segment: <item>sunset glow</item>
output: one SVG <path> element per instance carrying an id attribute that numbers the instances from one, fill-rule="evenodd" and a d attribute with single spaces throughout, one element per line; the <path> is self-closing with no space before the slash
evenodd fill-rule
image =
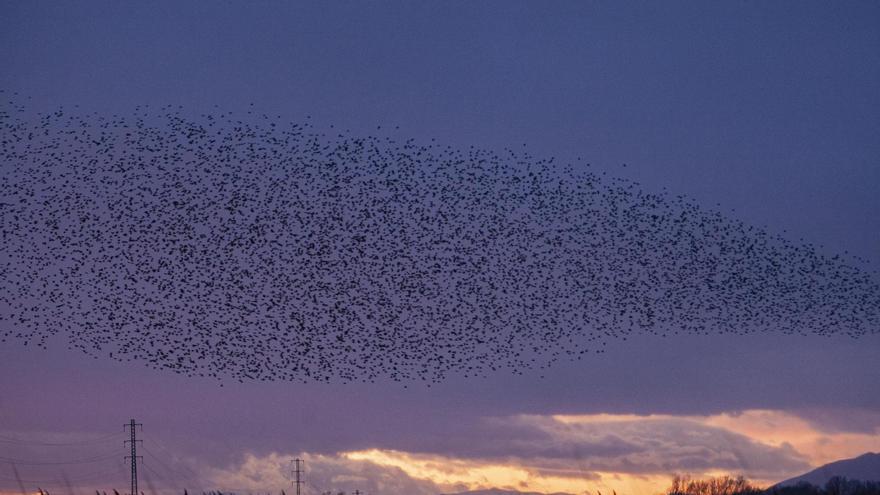
<path id="1" fill-rule="evenodd" d="M 334 456 L 306 456 L 312 464 L 348 462 L 355 473 L 369 465 L 398 469 L 409 478 L 426 482 L 448 491 L 463 487 L 474 490 L 498 487 L 524 491 L 582 493 L 608 492 L 649 494 L 658 493 L 668 486 L 673 474 L 688 474 L 696 477 L 745 476 L 762 485 L 772 484 L 785 477 L 797 474 L 798 470 L 781 468 L 772 477 L 762 478 L 755 474 L 766 473 L 769 466 L 750 466 L 746 463 L 735 469 L 717 468 L 669 470 L 669 465 L 645 452 L 623 455 L 618 460 L 610 459 L 627 469 L 611 470 L 596 468 L 610 465 L 608 457 L 572 456 L 562 459 L 523 456 L 512 450 L 506 458 L 491 459 L 442 455 L 375 448 L 341 452 Z M 603 414 L 535 416 L 521 416 L 507 419 L 495 418 L 491 422 L 506 421 L 527 428 L 540 425 L 551 431 L 546 425 L 588 425 L 599 428 L 605 435 L 654 444 L 671 441 L 672 437 L 662 433 L 663 429 L 684 427 L 694 432 L 715 431 L 731 436 L 731 442 L 712 446 L 718 459 L 740 455 L 739 447 L 744 440 L 767 449 L 788 452 L 794 459 L 803 459 L 806 467 L 815 467 L 832 459 L 843 458 L 864 452 L 880 450 L 880 431 L 860 434 L 824 432 L 791 412 L 770 410 L 747 410 L 742 412 L 700 416 Z M 274 455 L 266 458 L 250 457 L 239 471 L 216 472 L 218 483 L 234 486 L 246 482 L 261 463 L 268 470 L 286 456 Z M 690 444 L 683 438 L 680 446 L 670 450 L 668 455 L 705 455 L 707 443 Z M 559 437 L 560 442 L 579 437 L 579 432 L 569 432 L 573 437 Z M 572 444 L 572 455 L 579 449 Z M 589 449 L 588 441 L 582 448 Z"/>

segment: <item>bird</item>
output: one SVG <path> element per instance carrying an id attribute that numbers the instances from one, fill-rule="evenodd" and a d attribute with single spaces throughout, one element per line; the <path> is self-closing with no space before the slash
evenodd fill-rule
<path id="1" fill-rule="evenodd" d="M 130 362 L 187 376 L 239 381 L 439 383 L 454 375 L 471 378 L 497 373 L 542 375 L 559 361 L 576 361 L 607 353 L 608 343 L 642 336 L 784 334 L 862 337 L 880 331 L 880 286 L 864 260 L 845 255 L 827 256 L 810 243 L 796 242 L 669 192 L 650 192 L 637 183 L 508 148 L 499 151 L 384 136 L 320 131 L 309 117 L 299 123 L 253 111 L 241 117 L 215 106 L 211 114 L 193 114 L 180 105 L 139 106 L 129 113 L 105 114 L 65 108 L 35 114 L 6 92 L 0 112 L 0 232 L 4 254 L 0 270 L 0 340 L 45 347 L 49 339 L 60 335 L 71 349 L 94 358 Z"/>

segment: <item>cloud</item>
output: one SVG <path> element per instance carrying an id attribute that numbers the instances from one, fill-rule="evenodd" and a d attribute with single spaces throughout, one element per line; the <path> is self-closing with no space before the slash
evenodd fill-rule
<path id="1" fill-rule="evenodd" d="M 825 433 L 847 433 L 880 434 L 880 411 L 854 408 L 827 408 L 813 407 L 792 412 L 797 416 L 809 422 L 811 426 Z"/>
<path id="2" fill-rule="evenodd" d="M 575 449 L 586 468 L 595 471 L 608 471 L 632 474 L 650 474 L 684 472 L 705 473 L 714 471 L 737 472 L 753 478 L 770 479 L 808 468 L 807 460 L 789 445 L 768 445 L 747 436 L 709 424 L 699 418 L 658 416 L 608 418 L 600 416 L 585 416 L 528 417 L 520 419 L 552 433 L 553 437 Z M 626 444 L 630 449 L 617 455 L 609 454 L 607 448 L 612 440 L 621 445 Z"/>
<path id="3" fill-rule="evenodd" d="M 878 414 L 862 410 L 840 408 L 835 410 L 780 411 L 774 410 L 750 410 L 734 413 L 727 413 L 697 418 L 707 424 L 715 426 L 749 437 L 767 445 L 784 447 L 789 446 L 800 454 L 814 467 L 837 460 L 854 457 L 863 453 L 880 449 L 880 427 L 869 428 L 865 426 L 877 421 Z M 844 426 L 849 418 L 853 421 L 851 426 Z"/>
<path id="4" fill-rule="evenodd" d="M 330 452 L 227 449 L 222 457 L 170 457 L 150 436 L 144 443 L 145 463 L 143 473 L 146 488 L 152 484 L 170 495 L 187 486 L 191 491 L 215 489 L 245 493 L 276 493 L 291 486 L 290 460 L 297 457 L 305 460 L 306 482 L 310 492 L 339 491 L 392 495 L 431 495 L 492 488 L 549 493 L 562 492 L 578 494 L 597 490 L 624 493 L 653 493 L 664 489 L 673 474 L 685 473 L 700 477 L 739 473 L 764 485 L 802 473 L 830 461 L 880 449 L 880 431 L 844 431 L 832 426 L 815 426 L 825 416 L 770 410 L 745 410 L 709 415 L 623 414 L 540 415 L 526 414 L 456 421 L 444 436 L 428 430 L 421 433 L 410 424 L 411 435 L 394 435 Z M 108 468 L 122 473 L 111 486 L 121 486 L 118 481 L 126 479 L 120 456 L 107 460 Z M 856 414 L 866 425 L 874 421 L 869 413 Z M 25 475 L 42 477 L 35 467 Z M 34 449 L 27 457 L 36 458 L 39 449 Z M 117 437 L 105 439 L 115 446 Z M 0 487 L 15 489 L 14 482 Z M 80 474 L 70 475 L 76 482 Z"/>
<path id="5" fill-rule="evenodd" d="M 704 473 L 718 471 L 735 472 L 759 479 L 777 479 L 811 467 L 805 457 L 788 444 L 770 445 L 743 434 L 708 423 L 706 418 L 665 416 L 600 415 L 565 416 L 520 415 L 503 418 L 489 418 L 481 421 L 482 428 L 468 427 L 466 436 L 451 435 L 442 442 L 422 445 L 422 449 L 404 454 L 395 449 L 374 449 L 358 452 L 359 458 L 370 459 L 440 476 L 454 465 L 449 459 L 464 459 L 484 465 L 511 465 L 528 466 L 526 471 L 533 476 L 577 477 L 582 480 L 598 479 L 598 471 L 640 475 L 670 474 L 676 472 Z"/>
<path id="6" fill-rule="evenodd" d="M 303 479 L 308 493 L 321 493 L 328 490 L 335 493 L 339 491 L 352 492 L 358 489 L 361 493 L 391 495 L 436 495 L 445 490 L 463 489 L 464 485 L 456 484 L 439 485 L 430 480 L 414 478 L 398 467 L 377 464 L 366 460 L 353 459 L 343 455 L 322 455 L 305 453 L 291 454 L 271 453 L 262 457 L 248 452 L 239 463 L 221 468 L 208 468 L 205 472 L 206 481 L 217 490 L 247 492 L 264 492 L 270 487 L 275 490 L 292 487 L 291 468 L 291 459 L 299 458 L 304 460 L 305 472 Z"/>
<path id="7" fill-rule="evenodd" d="M 471 488 L 493 486 L 549 491 L 566 491 L 581 493 L 587 489 L 616 489 L 622 492 L 660 491 L 674 473 L 688 473 L 696 476 L 743 475 L 762 484 L 768 484 L 808 470 L 820 464 L 880 447 L 880 435 L 828 434 L 812 428 L 808 422 L 791 413 L 781 411 L 752 410 L 703 416 L 600 414 L 584 415 L 520 415 L 482 419 L 479 427 L 471 424 L 442 440 L 412 452 L 380 447 L 342 453 L 347 457 L 399 468 L 414 478 L 469 484 Z"/>

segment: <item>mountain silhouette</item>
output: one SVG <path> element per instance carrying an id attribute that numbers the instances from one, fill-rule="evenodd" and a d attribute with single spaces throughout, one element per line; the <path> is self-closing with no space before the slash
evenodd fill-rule
<path id="1" fill-rule="evenodd" d="M 788 479 L 777 484 L 776 487 L 794 486 L 803 481 L 818 486 L 824 486 L 833 476 L 838 476 L 853 480 L 868 481 L 880 481 L 880 453 L 866 453 L 854 458 L 841 460 L 829 463 L 799 476 Z"/>

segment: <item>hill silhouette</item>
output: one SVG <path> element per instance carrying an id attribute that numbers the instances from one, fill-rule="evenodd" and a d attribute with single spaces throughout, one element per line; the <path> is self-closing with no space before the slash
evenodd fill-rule
<path id="1" fill-rule="evenodd" d="M 841 460 L 826 464 L 807 473 L 788 479 L 777 484 L 776 487 L 794 486 L 800 483 L 805 482 L 817 486 L 825 486 L 833 477 L 842 477 L 854 480 L 869 481 L 880 481 L 880 453 L 866 453 L 854 458 Z"/>

